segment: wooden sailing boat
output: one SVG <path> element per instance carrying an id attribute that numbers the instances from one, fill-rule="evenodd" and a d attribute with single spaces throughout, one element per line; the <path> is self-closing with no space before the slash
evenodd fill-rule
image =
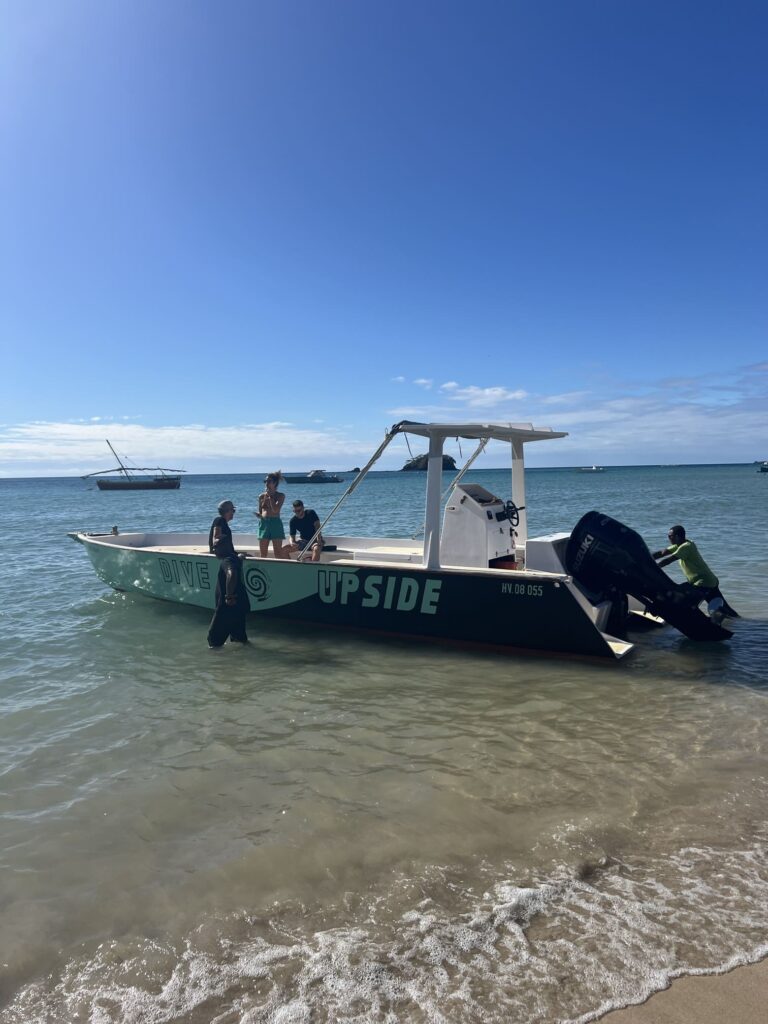
<path id="1" fill-rule="evenodd" d="M 118 491 L 133 490 L 168 490 L 180 488 L 182 470 L 159 467 L 126 467 L 107 438 L 106 443 L 119 464 L 113 469 L 87 474 L 82 479 L 95 478 L 97 486 L 100 490 Z"/>

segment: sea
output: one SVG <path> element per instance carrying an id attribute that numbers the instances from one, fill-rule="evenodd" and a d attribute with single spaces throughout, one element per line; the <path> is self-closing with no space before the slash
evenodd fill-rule
<path id="1" fill-rule="evenodd" d="M 79 479 L 0 479 L 0 532 L 7 545 L 0 572 L 0 1010 L 1 1024 L 320 1024 L 324 1022 L 584 1024 L 615 1008 L 641 1001 L 679 975 L 718 972 L 768 956 L 768 477 L 752 465 L 679 466 L 526 471 L 530 535 L 570 529 L 587 510 L 606 512 L 640 532 L 651 549 L 664 546 L 669 526 L 682 522 L 719 578 L 726 598 L 740 613 L 730 642 L 698 645 L 668 627 L 633 632 L 636 649 L 616 662 L 467 650 L 250 618 L 251 645 L 207 649 L 208 612 L 112 591 L 97 578 L 83 548 L 67 537 L 68 531 L 206 531 L 221 498 L 238 505 L 232 529 L 252 532 L 260 476 L 186 476 L 179 491 L 109 493 Z M 410 536 L 422 523 L 424 473 L 373 473 L 340 509 L 327 533 Z M 283 488 L 324 516 L 345 489 L 343 484 Z M 509 498 L 508 471 L 479 469 L 467 478 Z"/>

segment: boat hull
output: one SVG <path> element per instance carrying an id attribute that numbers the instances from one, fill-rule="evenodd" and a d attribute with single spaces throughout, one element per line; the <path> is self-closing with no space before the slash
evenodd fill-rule
<path id="1" fill-rule="evenodd" d="M 148 480 L 118 480 L 100 479 L 96 481 L 98 489 L 106 491 L 163 490 L 180 489 L 180 478 L 166 477 Z"/>
<path id="2" fill-rule="evenodd" d="M 270 616 L 340 628 L 349 628 L 459 643 L 614 658 L 632 647 L 610 642 L 586 614 L 567 578 L 500 570 L 428 569 L 420 565 L 354 565 L 352 561 L 326 564 L 246 557 L 243 562 L 243 574 L 251 605 L 251 618 Z M 79 534 L 74 537 L 84 543 L 99 578 L 117 590 L 138 592 L 154 598 L 213 610 L 219 562 L 215 557 L 203 552 L 178 553 L 131 545 L 130 538 L 98 538 Z"/>
<path id="3" fill-rule="evenodd" d="M 283 478 L 287 484 L 337 484 L 342 482 L 341 478 L 336 475 L 313 476 L 307 475 L 297 475 L 287 474 Z"/>

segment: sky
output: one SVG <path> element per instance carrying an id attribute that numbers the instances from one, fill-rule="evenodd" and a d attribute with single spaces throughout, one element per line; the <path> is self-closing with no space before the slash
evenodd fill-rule
<path id="1" fill-rule="evenodd" d="M 768 6 L 764 2 L 695 0 L 439 0 L 208 0 L 0 0 L 0 476 L 69 475 L 112 466 L 105 437 L 136 464 L 178 466 L 193 472 L 260 472 L 266 469 L 348 469 L 365 461 L 391 423 L 401 419 L 528 422 L 570 432 L 567 438 L 530 449 L 530 466 L 734 462 L 768 459 L 768 65 Z M 398 468 L 408 452 L 393 444 L 381 468 Z M 484 464 L 504 465 L 502 454 L 492 451 Z"/>

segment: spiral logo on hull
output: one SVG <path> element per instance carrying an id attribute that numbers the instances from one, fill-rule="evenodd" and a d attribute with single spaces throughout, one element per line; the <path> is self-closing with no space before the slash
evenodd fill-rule
<path id="1" fill-rule="evenodd" d="M 246 569 L 244 576 L 244 581 L 249 594 L 260 602 L 265 600 L 269 597 L 270 589 L 270 582 L 268 576 L 261 570 L 253 566 Z"/>

